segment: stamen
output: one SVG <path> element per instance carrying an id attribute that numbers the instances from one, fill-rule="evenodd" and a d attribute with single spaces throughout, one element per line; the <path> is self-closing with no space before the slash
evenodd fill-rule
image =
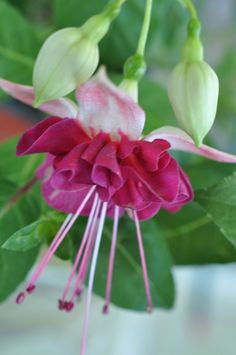
<path id="1" fill-rule="evenodd" d="M 98 204 L 98 196 L 96 193 L 93 204 L 88 220 L 85 231 L 83 236 L 82 241 L 77 254 L 76 257 L 75 261 L 66 286 L 62 297 L 62 301 L 65 301 L 71 285 L 71 283 L 78 267 L 82 254 L 86 245 L 93 220 L 97 204 Z"/>
<path id="2" fill-rule="evenodd" d="M 26 290 L 28 294 L 33 293 L 35 289 L 35 285 L 31 284 L 27 287 L 27 289 Z"/>
<path id="3" fill-rule="evenodd" d="M 65 308 L 66 312 L 70 312 L 74 307 L 74 303 L 71 301 L 67 302 L 65 302 Z"/>
<path id="4" fill-rule="evenodd" d="M 62 225 L 57 234 L 46 253 L 33 274 L 26 288 L 27 292 L 30 293 L 35 289 L 35 284 L 40 275 L 51 259 L 57 249 L 65 237 L 72 227 L 76 220 L 88 201 L 92 194 L 96 188 L 96 186 L 92 186 L 89 191 L 74 215 L 69 214 Z M 20 293 L 19 295 L 19 300 L 17 296 L 18 301 L 21 300 Z"/>
<path id="5" fill-rule="evenodd" d="M 111 246 L 109 260 L 108 270 L 106 287 L 105 302 L 103 309 L 103 314 L 108 314 L 109 312 L 110 299 L 111 295 L 112 279 L 114 263 L 115 255 L 115 251 L 117 239 L 118 230 L 119 216 L 119 208 L 117 205 L 115 208 L 113 229 Z"/>
<path id="6" fill-rule="evenodd" d="M 19 304 L 23 303 L 23 302 L 25 298 L 25 292 L 21 292 L 17 295 L 16 299 L 16 303 Z"/>
<path id="7" fill-rule="evenodd" d="M 83 282 L 86 275 L 87 270 L 93 247 L 95 241 L 96 233 L 95 234 L 97 220 L 100 209 L 101 203 L 100 199 L 97 204 L 93 219 L 89 233 L 88 239 L 82 260 L 75 283 L 72 295 L 70 301 L 74 302 L 75 298 L 79 295 L 81 295 Z"/>
<path id="8" fill-rule="evenodd" d="M 93 254 L 90 271 L 88 285 L 88 289 L 85 312 L 85 316 L 83 329 L 83 333 L 81 345 L 81 355 L 85 355 L 86 351 L 87 340 L 88 330 L 89 321 L 90 309 L 92 294 L 93 284 L 94 282 L 95 272 L 97 261 L 99 249 L 101 241 L 102 233 L 104 225 L 106 215 L 107 207 L 107 202 L 104 202 L 103 204 L 100 218 L 98 228 Z"/>
<path id="9" fill-rule="evenodd" d="M 65 301 L 62 301 L 61 299 L 59 300 L 58 301 L 58 309 L 60 310 L 64 310 L 65 308 Z"/>
<path id="10" fill-rule="evenodd" d="M 137 236 L 139 247 L 141 262 L 143 273 L 144 283 L 145 287 L 145 291 L 147 299 L 147 310 L 149 313 L 151 312 L 153 307 L 152 303 L 152 299 L 151 295 L 149 279 L 148 275 L 146 262 L 143 244 L 142 239 L 140 224 L 138 218 L 136 211 L 133 211 L 133 213 L 135 224 L 137 235 Z"/>

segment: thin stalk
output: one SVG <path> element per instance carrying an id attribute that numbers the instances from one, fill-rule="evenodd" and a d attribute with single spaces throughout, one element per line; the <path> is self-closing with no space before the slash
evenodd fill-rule
<path id="1" fill-rule="evenodd" d="M 199 20 L 198 19 L 198 17 L 196 9 L 192 1 L 193 0 L 184 0 L 184 3 L 188 10 L 192 18 L 193 19 Z"/>
<path id="2" fill-rule="evenodd" d="M 150 26 L 151 17 L 152 7 L 153 0 L 146 0 L 146 5 L 144 17 L 141 31 L 138 43 L 137 52 L 138 55 L 144 56 L 145 48 L 147 40 L 149 30 Z"/>

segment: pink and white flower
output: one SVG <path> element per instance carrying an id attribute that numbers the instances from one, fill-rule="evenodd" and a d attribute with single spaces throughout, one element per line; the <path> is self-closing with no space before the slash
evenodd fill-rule
<path id="1" fill-rule="evenodd" d="M 176 161 L 169 153 L 169 149 L 182 150 L 201 155 L 207 158 L 224 162 L 236 163 L 236 156 L 221 152 L 205 145 L 199 148 L 195 146 L 192 139 L 180 129 L 173 127 L 162 127 L 145 137 L 141 136 L 145 121 L 145 113 L 131 98 L 115 86 L 105 77 L 104 73 L 100 73 L 79 88 L 76 93 L 79 106 L 64 98 L 45 103 L 39 108 L 53 115 L 27 131 L 21 138 L 17 147 L 17 155 L 40 153 L 47 153 L 47 158 L 37 172 L 37 176 L 42 182 L 42 193 L 48 204 L 58 210 L 69 213 L 49 248 L 33 274 L 25 290 L 18 295 L 16 303 L 21 303 L 26 295 L 34 290 L 36 281 L 77 219 L 80 214 L 88 216 L 87 226 L 64 292 L 59 302 L 59 308 L 68 311 L 72 310 L 76 298 L 80 293 L 91 261 L 81 355 L 85 354 L 91 298 L 96 265 L 104 223 L 106 216 L 114 219 L 111 248 L 109 259 L 104 313 L 108 313 L 110 300 L 113 269 L 119 219 L 126 210 L 135 223 L 144 279 L 148 310 L 152 310 L 152 301 L 139 221 L 153 217 L 162 208 L 174 213 L 193 199 L 193 192 L 188 178 Z M 32 104 L 34 97 L 33 88 L 12 83 L 5 80 L 0 80 L 0 87 L 12 96 L 28 104 Z M 68 296 L 74 279 L 74 284 L 71 296 Z"/>

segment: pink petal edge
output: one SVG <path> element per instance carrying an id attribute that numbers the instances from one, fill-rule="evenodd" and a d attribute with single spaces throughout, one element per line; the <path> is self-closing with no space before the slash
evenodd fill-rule
<path id="1" fill-rule="evenodd" d="M 63 98 L 58 99 L 50 101 L 39 106 L 40 110 L 48 113 L 51 115 L 55 115 L 64 118 L 64 117 L 75 118 L 77 115 L 78 109 L 74 103 L 71 100 Z M 0 88 L 5 92 L 14 98 L 23 102 L 31 106 L 32 106 L 34 98 L 34 91 L 33 87 L 14 83 L 10 81 L 4 79 L 0 79 Z"/>
<path id="2" fill-rule="evenodd" d="M 79 118 L 84 127 L 86 127 L 93 134 L 101 130 L 107 133 L 110 133 L 113 138 L 120 139 L 120 132 L 122 132 L 132 139 L 139 139 L 142 133 L 145 121 L 145 114 L 141 107 L 130 97 L 112 83 L 106 75 L 104 68 L 101 68 L 97 75 L 77 89 L 76 96 L 79 102 Z"/>
<path id="3" fill-rule="evenodd" d="M 190 136 L 180 129 L 176 127 L 168 126 L 164 126 L 152 132 L 145 137 L 144 136 L 144 140 L 148 141 L 152 141 L 155 139 L 164 139 L 168 141 L 171 145 L 171 149 L 183 151 L 192 153 L 203 156 L 209 159 L 221 162 L 232 163 L 236 163 L 236 155 L 229 154 L 213 148 L 203 144 L 201 147 L 197 147 Z"/>

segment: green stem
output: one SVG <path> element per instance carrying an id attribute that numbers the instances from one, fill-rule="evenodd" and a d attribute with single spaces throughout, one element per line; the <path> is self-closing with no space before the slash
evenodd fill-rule
<path id="1" fill-rule="evenodd" d="M 137 51 L 136 53 L 140 55 L 140 56 L 144 56 L 145 48 L 150 25 L 151 17 L 152 6 L 153 0 L 146 0 L 146 5 L 143 23 L 140 35 L 138 44 Z"/>
<path id="2" fill-rule="evenodd" d="M 198 17 L 196 9 L 192 1 L 193 0 L 184 0 L 184 2 L 192 18 L 193 19 L 199 20 L 198 19 Z"/>

